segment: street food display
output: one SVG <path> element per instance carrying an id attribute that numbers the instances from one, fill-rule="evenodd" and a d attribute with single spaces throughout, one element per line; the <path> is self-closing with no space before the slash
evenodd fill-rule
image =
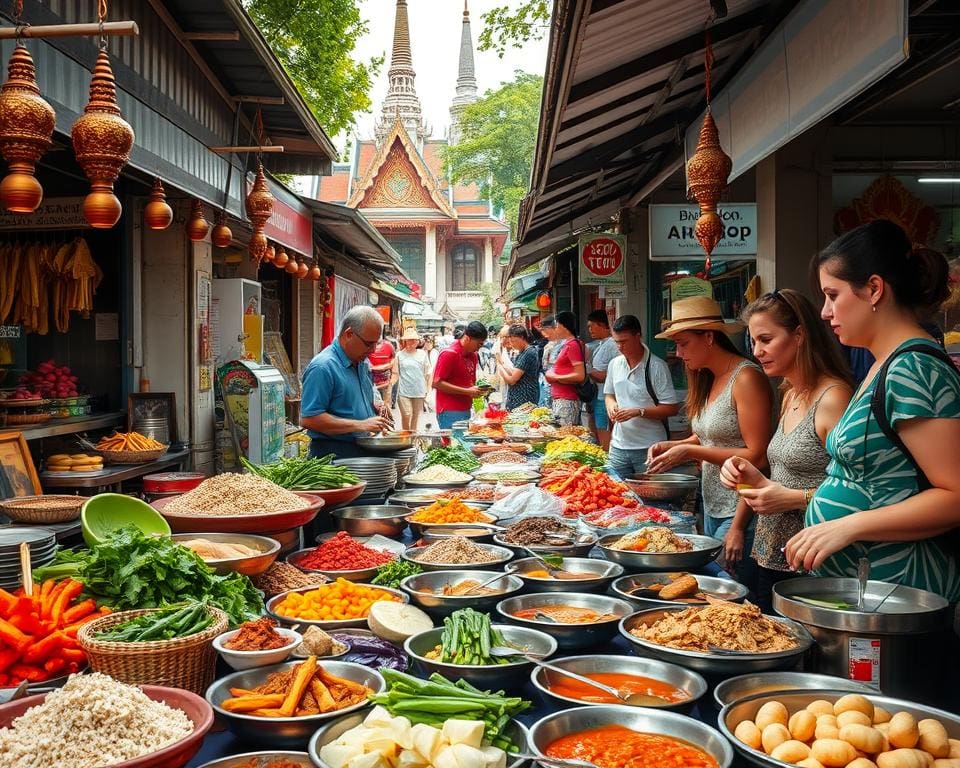
<path id="1" fill-rule="evenodd" d="M 622 551 L 637 552 L 674 553 L 691 551 L 694 547 L 691 542 L 678 536 L 668 528 L 662 527 L 645 527 L 638 531 L 627 534 L 608 545 L 610 548 Z"/>
<path id="2" fill-rule="evenodd" d="M 719 768 L 716 760 L 697 746 L 667 736 L 638 732 L 620 725 L 607 725 L 560 737 L 548 745 L 544 752 L 550 758 L 575 758 L 591 762 L 600 768 L 657 768 L 664 765 L 671 765 L 680 768 Z"/>
<path id="3" fill-rule="evenodd" d="M 224 473 L 205 480 L 192 490 L 173 499 L 164 507 L 164 511 L 184 515 L 212 516 L 231 515 L 257 515 L 268 511 L 275 512 L 301 510 L 309 505 L 302 497 L 277 485 L 271 481 L 256 475 L 232 473 Z"/>
<path id="4" fill-rule="evenodd" d="M 466 504 L 459 497 L 455 497 L 449 501 L 442 499 L 418 510 L 407 519 L 411 521 L 426 524 L 474 523 L 493 523 L 495 519 Z"/>
<path id="5" fill-rule="evenodd" d="M 667 702 L 678 703 L 688 700 L 690 696 L 686 691 L 661 680 L 635 674 L 596 672 L 594 673 L 580 673 L 589 679 L 616 689 L 624 695 L 639 694 L 656 697 Z M 564 675 L 555 674 L 549 677 L 546 684 L 547 688 L 557 695 L 590 703 L 607 704 L 619 704 L 623 701 L 610 693 Z"/>

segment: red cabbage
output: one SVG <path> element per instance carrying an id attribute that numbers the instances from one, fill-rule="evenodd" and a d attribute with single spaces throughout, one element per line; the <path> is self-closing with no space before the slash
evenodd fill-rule
<path id="1" fill-rule="evenodd" d="M 348 646 L 351 650 L 337 660 L 358 663 L 376 669 L 383 667 L 401 671 L 406 670 L 409 662 L 408 658 L 404 651 L 385 640 L 371 636 L 332 633 L 331 637 Z"/>

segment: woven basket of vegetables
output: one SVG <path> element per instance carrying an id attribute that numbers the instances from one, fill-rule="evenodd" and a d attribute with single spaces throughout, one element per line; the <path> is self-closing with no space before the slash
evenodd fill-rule
<path id="1" fill-rule="evenodd" d="M 78 641 L 89 658 L 91 670 L 106 674 L 122 682 L 135 685 L 149 684 L 180 688 L 202 695 L 214 680 L 216 656 L 211 640 L 228 629 L 229 621 L 227 614 L 218 608 L 195 600 L 184 605 L 167 608 L 133 610 L 114 613 L 84 625 L 77 634 Z"/>

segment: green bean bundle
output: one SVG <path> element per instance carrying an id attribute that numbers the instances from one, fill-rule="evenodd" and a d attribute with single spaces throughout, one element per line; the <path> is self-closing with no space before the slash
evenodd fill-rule
<path id="1" fill-rule="evenodd" d="M 360 478 L 346 467 L 332 464 L 335 454 L 330 454 L 319 458 L 286 458 L 270 464 L 256 465 L 241 457 L 242 465 L 249 471 L 266 479 L 287 490 L 329 490 L 360 483 Z"/>

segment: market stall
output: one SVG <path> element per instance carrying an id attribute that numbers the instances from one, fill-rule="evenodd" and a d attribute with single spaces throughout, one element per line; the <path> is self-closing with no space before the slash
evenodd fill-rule
<path id="1" fill-rule="evenodd" d="M 797 587 L 781 615 L 763 615 L 715 562 L 721 542 L 697 534 L 685 499 L 695 479 L 618 479 L 604 471 L 605 454 L 575 429 L 558 430 L 533 406 L 474 418 L 458 441 L 445 434 L 422 436 L 414 459 L 399 471 L 391 458 L 389 505 L 345 505 L 365 490 L 353 467 L 324 458 L 284 460 L 210 478 L 184 493 L 145 504 L 129 497 L 95 497 L 83 506 L 85 549 L 59 554 L 25 575 L 13 548 L 0 542 L 0 571 L 11 569 L 33 592 L 0 591 L 0 684 L 61 685 L 64 672 L 86 672 L 50 695 L 50 708 L 33 698 L 0 707 L 0 748 L 34 742 L 33 725 L 4 731 L 12 716 L 33 705 L 42 724 L 53 704 L 83 706 L 83 697 L 110 690 L 119 699 L 141 694 L 173 708 L 163 742 L 142 746 L 148 765 L 352 768 L 410 766 L 520 766 L 526 754 L 586 758 L 599 767 L 659 764 L 667 758 L 688 765 L 728 768 L 736 760 L 771 768 L 789 764 L 845 768 L 864 754 L 876 768 L 896 768 L 910 749 L 912 765 L 951 768 L 960 740 L 960 716 L 915 702 L 918 682 L 884 674 L 864 680 L 853 666 L 847 675 L 819 675 L 823 632 L 796 605 L 826 601 L 825 593 Z M 876 622 L 922 622 L 934 641 L 948 606 L 929 597 L 873 605 Z M 283 552 L 326 504 L 338 529 Z M 172 744 L 180 748 L 177 759 L 155 760 Z M 214 714 L 226 728 L 209 730 Z M 852 617 L 869 615 L 848 605 Z"/>

